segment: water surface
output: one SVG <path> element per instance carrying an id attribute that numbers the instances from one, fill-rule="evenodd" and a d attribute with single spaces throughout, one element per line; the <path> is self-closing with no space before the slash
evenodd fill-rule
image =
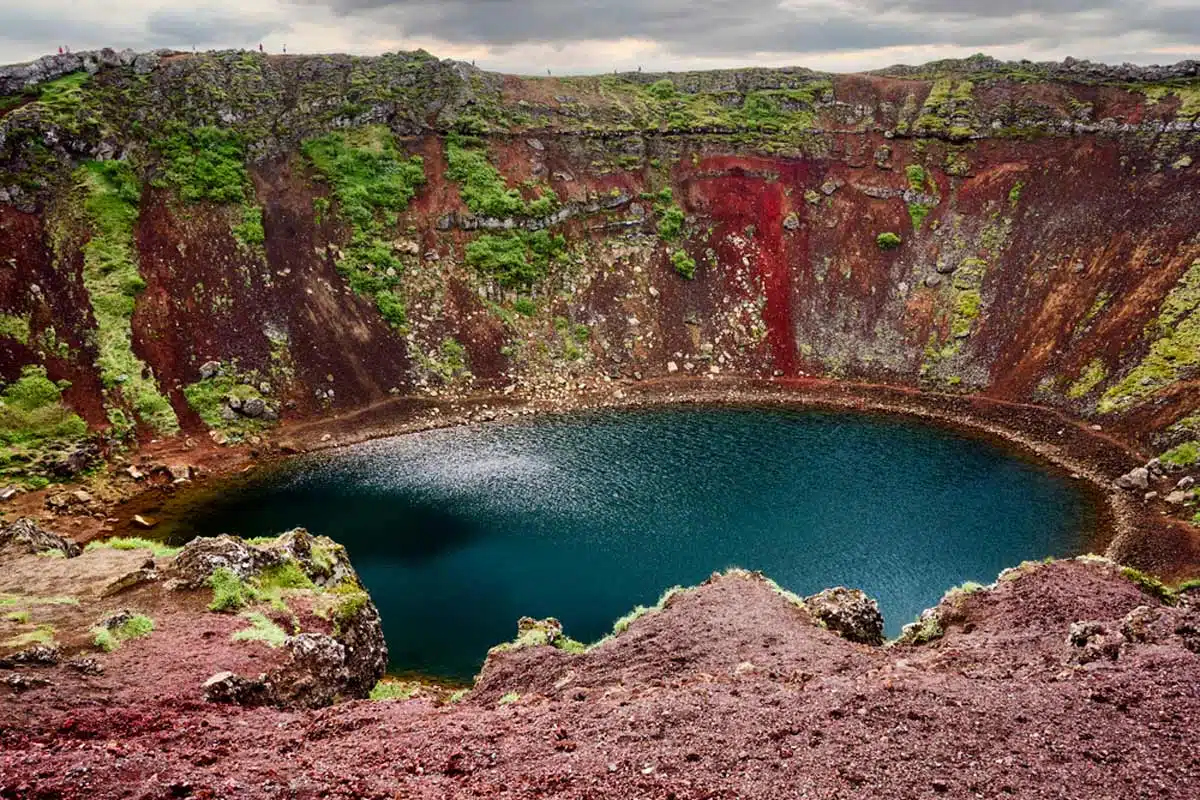
<path id="1" fill-rule="evenodd" d="M 967 580 L 990 582 L 1000 570 L 1026 559 L 1081 553 L 1094 520 L 1087 499 L 1076 483 L 987 442 L 911 421 L 867 415 L 774 409 L 686 407 L 549 416 L 515 423 L 412 434 L 296 460 L 282 469 L 225 493 L 177 523 L 172 539 L 225 532 L 257 537 L 301 525 L 343 543 L 381 611 L 394 669 L 465 681 L 476 672 L 489 646 L 513 637 L 518 616 L 557 616 L 575 639 L 594 641 L 635 604 L 651 604 L 667 586 L 696 583 L 731 564 L 763 571 L 794 592 L 808 594 L 833 585 L 857 586 L 879 600 L 891 636 L 951 586 Z"/>

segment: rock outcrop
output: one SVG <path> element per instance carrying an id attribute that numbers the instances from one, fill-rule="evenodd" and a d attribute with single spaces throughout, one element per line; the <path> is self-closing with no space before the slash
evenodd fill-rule
<path id="1" fill-rule="evenodd" d="M 63 537 L 45 530 L 38 526 L 32 519 L 22 518 L 0 528 L 0 559 L 10 555 L 27 554 L 56 553 L 68 558 L 78 556 L 81 550 L 77 544 Z"/>
<path id="2" fill-rule="evenodd" d="M 837 587 L 804 598 L 804 605 L 816 620 L 834 632 L 851 641 L 871 645 L 883 644 L 883 618 L 878 607 L 878 603 L 860 590 Z"/>

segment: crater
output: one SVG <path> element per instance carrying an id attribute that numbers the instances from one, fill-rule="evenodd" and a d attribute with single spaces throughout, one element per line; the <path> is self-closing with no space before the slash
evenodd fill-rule
<path id="1" fill-rule="evenodd" d="M 253 537 L 302 526 L 344 544 L 382 615 L 393 671 L 465 683 L 476 673 L 490 646 L 511 638 L 516 618 L 557 616 L 573 639 L 601 639 L 617 618 L 637 604 L 651 604 L 669 585 L 691 585 L 731 565 L 764 571 L 790 590 L 805 595 L 838 584 L 862 589 L 879 601 L 890 636 L 936 601 L 948 587 L 967 581 L 990 582 L 1003 569 L 1025 560 L 1077 555 L 1096 545 L 1098 510 L 1083 483 L 990 441 L 904 418 L 856 413 L 757 407 L 692 406 L 581 412 L 404 435 L 298 458 L 202 497 L 183 497 L 163 510 L 172 542 L 224 532 Z"/>

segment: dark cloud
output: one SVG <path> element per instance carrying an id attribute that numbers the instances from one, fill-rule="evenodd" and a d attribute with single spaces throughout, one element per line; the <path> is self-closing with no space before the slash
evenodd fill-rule
<path id="1" fill-rule="evenodd" d="M 286 29 L 286 24 L 276 17 L 257 14 L 239 16 L 201 7 L 163 8 L 151 12 L 146 19 L 146 29 L 149 36 L 163 46 L 225 44 L 243 44 L 260 40 L 272 33 Z"/>
<path id="2" fill-rule="evenodd" d="M 567 45 L 587 40 L 650 39 L 676 55 L 696 57 L 865 50 L 899 46 L 999 47 L 1038 42 L 1040 48 L 1066 46 L 1085 37 L 1113 37 L 1142 32 L 1175 42 L 1199 41 L 1200 13 L 1182 6 L 1151 0 L 815 0 L 787 4 L 774 0 L 616 0 L 610 3 L 593 0 L 296 0 L 305 4 L 326 6 L 337 15 L 369 19 L 409 37 L 428 37 L 455 43 L 508 47 L 527 44 Z"/>

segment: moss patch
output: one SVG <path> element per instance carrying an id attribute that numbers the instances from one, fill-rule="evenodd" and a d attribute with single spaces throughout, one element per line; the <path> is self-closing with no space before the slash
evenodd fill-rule
<path id="1" fill-rule="evenodd" d="M 242 615 L 250 622 L 251 627 L 231 633 L 231 640 L 235 642 L 246 641 L 259 641 L 273 648 L 281 647 L 289 636 L 284 630 L 261 613 L 255 612 L 250 612 Z"/>
<path id="2" fill-rule="evenodd" d="M 1183 467 L 1189 467 L 1200 463 L 1200 441 L 1192 440 L 1178 445 L 1163 453 L 1159 458 L 1163 463 Z"/>
<path id="3" fill-rule="evenodd" d="M 131 321 L 137 296 L 145 285 L 138 268 L 133 238 L 133 228 L 138 215 L 140 186 L 129 164 L 119 161 L 93 161 L 85 164 L 75 173 L 86 196 L 84 207 L 93 236 L 84 247 L 83 278 L 97 325 L 95 340 L 98 355 L 97 364 L 104 387 L 111 420 L 120 433 L 130 428 L 121 409 L 128 408 L 143 423 L 158 432 L 170 434 L 178 431 L 178 422 L 170 403 L 160 391 L 151 369 L 133 352 Z"/>
<path id="4" fill-rule="evenodd" d="M 1104 393 L 1097 407 L 1101 414 L 1127 409 L 1142 399 L 1193 373 L 1200 364 L 1200 261 L 1195 261 L 1162 303 L 1158 318 L 1147 327 L 1146 334 L 1152 341 L 1149 351 L 1137 366 Z"/>
<path id="5" fill-rule="evenodd" d="M 101 549 L 132 550 L 144 549 L 152 552 L 155 557 L 173 557 L 181 550 L 177 547 L 172 547 L 162 542 L 139 537 L 115 537 L 107 540 L 90 542 L 85 548 L 85 552 Z"/>
<path id="6" fill-rule="evenodd" d="M 340 218 L 350 226 L 351 236 L 337 261 L 337 268 L 355 292 L 374 299 L 379 313 L 391 327 L 404 331 L 407 319 L 403 301 L 397 291 L 405 265 L 387 237 L 388 229 L 396 227 L 399 212 L 404 211 L 425 179 L 423 160 L 418 156 L 407 157 L 400 152 L 390 131 L 384 126 L 372 126 L 345 132 L 335 132 L 306 141 L 301 149 L 323 179 L 329 182 Z"/>
<path id="7" fill-rule="evenodd" d="M 125 641 L 150 635 L 156 627 L 151 618 L 143 614 L 135 614 L 115 627 L 99 626 L 92 628 L 93 644 L 106 652 L 111 652 L 115 650 Z"/>
<path id="8" fill-rule="evenodd" d="M 1082 398 L 1094 390 L 1107 376 L 1107 370 L 1103 362 L 1097 358 L 1088 363 L 1084 370 L 1066 391 L 1068 397 L 1074 399 Z"/>

